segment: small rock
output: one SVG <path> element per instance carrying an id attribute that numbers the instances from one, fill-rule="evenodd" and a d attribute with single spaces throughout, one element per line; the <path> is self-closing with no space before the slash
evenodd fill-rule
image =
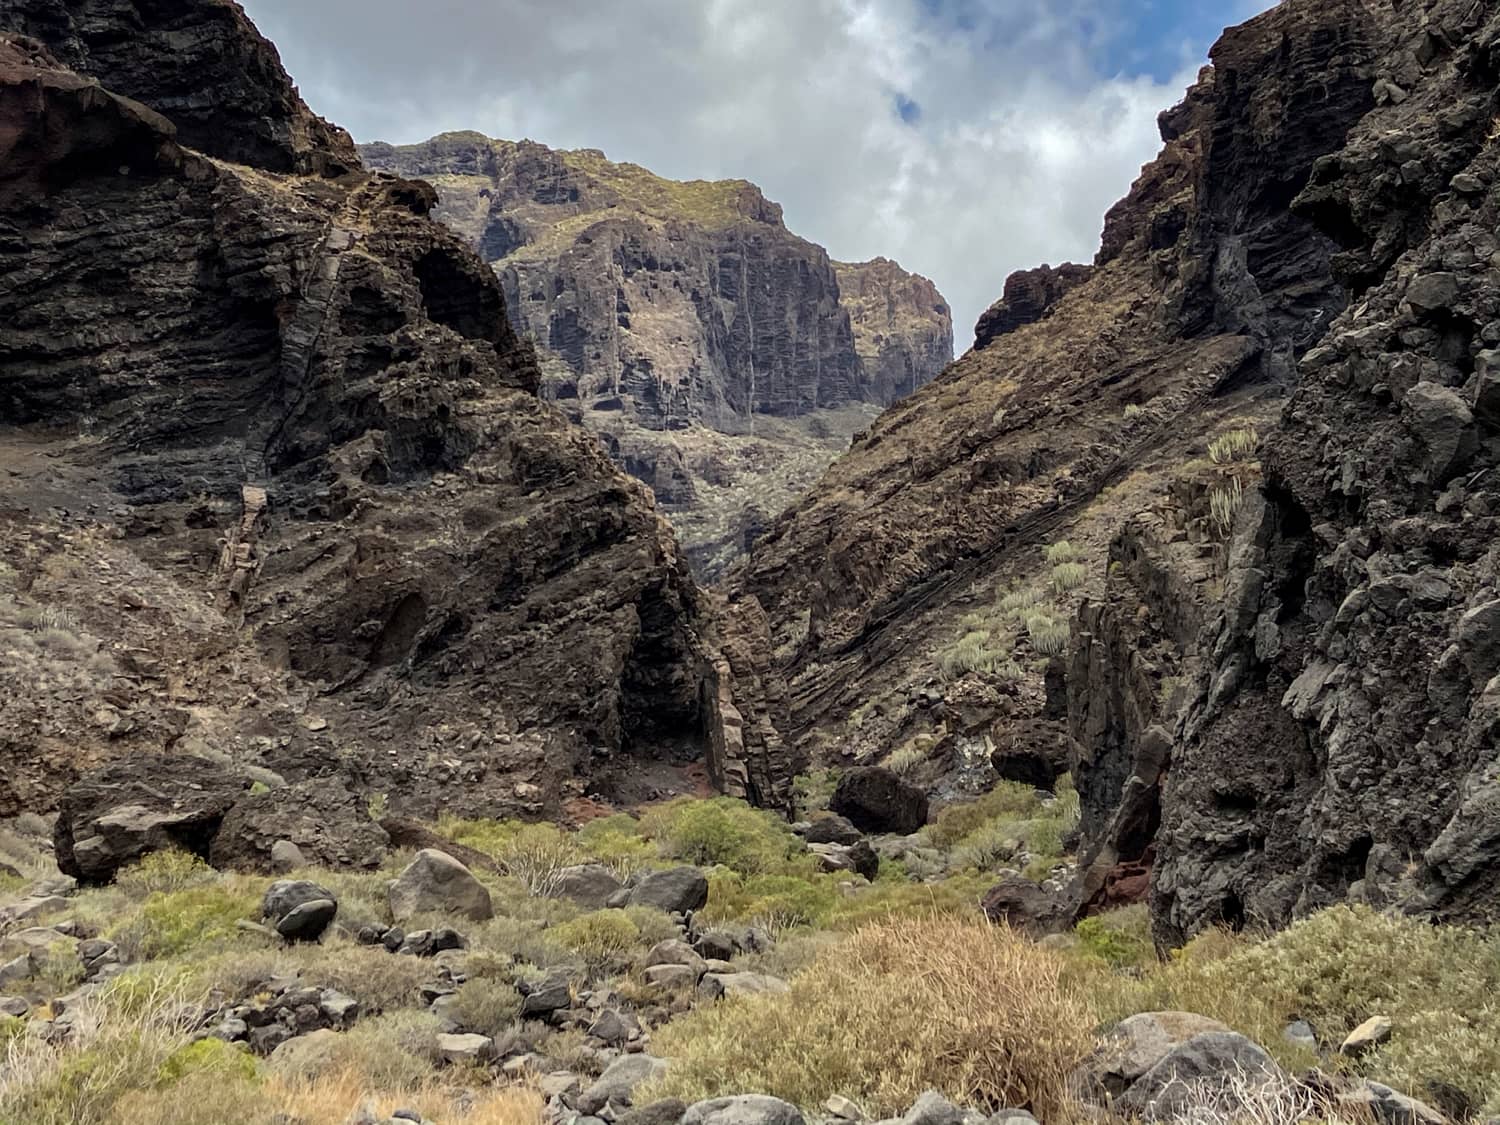
<path id="1" fill-rule="evenodd" d="M 1287 1025 L 1283 1032 L 1283 1037 L 1287 1042 L 1313 1050 L 1317 1049 L 1317 1040 L 1315 1034 L 1309 1024 L 1300 1020 Z"/>
<path id="2" fill-rule="evenodd" d="M 632 1024 L 616 1010 L 608 1009 L 599 1014 L 588 1027 L 588 1034 L 593 1037 L 613 1046 L 621 1045 L 630 1039 L 636 1029 Z"/>
<path id="3" fill-rule="evenodd" d="M 1373 1120 L 1384 1125 L 1450 1125 L 1449 1119 L 1436 1109 L 1380 1083 L 1364 1080 L 1353 1089 L 1339 1094 L 1335 1100 L 1338 1106 L 1349 1111 L 1351 1120 Z"/>
<path id="4" fill-rule="evenodd" d="M 463 863 L 436 849 L 423 848 L 390 886 L 388 896 L 393 918 L 402 922 L 422 912 L 458 913 L 477 921 L 487 920 L 494 915 L 489 892 Z"/>
<path id="5" fill-rule="evenodd" d="M 18 1018 L 27 1016 L 30 1010 L 30 1005 L 28 1001 L 20 997 L 5 996 L 0 998 L 0 1015 Z"/>
<path id="6" fill-rule="evenodd" d="M 440 1058 L 447 1063 L 475 1063 L 486 1061 L 491 1055 L 494 1042 L 490 1037 L 472 1034 L 439 1034 L 436 1039 L 436 1047 Z"/>
<path id="7" fill-rule="evenodd" d="M 1002 1109 L 987 1119 L 986 1125 L 1040 1125 L 1037 1119 L 1029 1112 L 1019 1109 Z"/>
<path id="8" fill-rule="evenodd" d="M 273 843 L 270 852 L 270 860 L 272 869 L 279 872 L 286 873 L 307 867 L 308 863 L 301 849 L 295 843 L 281 838 Z"/>
<path id="9" fill-rule="evenodd" d="M 832 1117 L 842 1120 L 861 1122 L 867 1120 L 867 1116 L 861 1108 L 851 1100 L 840 1095 L 832 1095 L 823 1104 L 823 1110 Z"/>
<path id="10" fill-rule="evenodd" d="M 1460 289 L 1457 276 L 1449 272 L 1439 272 L 1420 276 L 1410 281 L 1405 297 L 1413 310 L 1420 315 L 1427 315 L 1451 307 L 1459 295 Z"/>
<path id="11" fill-rule="evenodd" d="M 704 931 L 695 936 L 692 943 L 695 951 L 706 960 L 717 960 L 730 961 L 740 950 L 732 935 L 719 931 Z"/>
<path id="12" fill-rule="evenodd" d="M 863 838 L 859 831 L 850 820 L 835 813 L 823 812 L 814 816 L 804 833 L 804 839 L 810 844 L 824 843 L 851 846 L 860 842 Z"/>
<path id="13" fill-rule="evenodd" d="M 339 1032 L 327 1029 L 320 1029 L 293 1038 L 278 1024 L 252 1030 L 252 1046 L 254 1050 L 257 1038 L 272 1045 L 256 1053 L 268 1054 L 267 1066 L 275 1072 L 300 1079 L 314 1077 L 332 1065 L 336 1053 L 342 1041 Z"/>
<path id="14" fill-rule="evenodd" d="M 919 1096 L 911 1108 L 901 1119 L 902 1125 L 964 1125 L 965 1112 L 936 1090 L 928 1090 Z"/>
<path id="15" fill-rule="evenodd" d="M 15 958 L 10 961 L 0 965 L 0 986 L 26 979 L 33 974 L 34 968 L 31 955 L 27 953 Z"/>
<path id="16" fill-rule="evenodd" d="M 556 1071 L 543 1076 L 538 1083 L 539 1088 L 544 1097 L 550 1099 L 556 1097 L 565 1098 L 577 1092 L 580 1087 L 580 1080 L 578 1076 L 568 1071 Z"/>
<path id="17" fill-rule="evenodd" d="M 1340 1053 L 1349 1057 L 1357 1057 L 1388 1041 L 1393 1033 L 1393 1022 L 1388 1017 L 1377 1015 L 1369 1018 L 1351 1032 L 1345 1039 L 1339 1049 Z"/>
<path id="18" fill-rule="evenodd" d="M 324 989 L 320 995 L 318 1005 L 320 1012 L 334 1027 L 347 1028 L 358 1017 L 360 1008 L 359 1000 L 333 989 Z"/>
<path id="19" fill-rule="evenodd" d="M 281 936 L 293 941 L 316 941 L 321 935 L 337 914 L 337 901 L 334 893 L 309 880 L 279 880 L 272 883 L 265 893 L 262 903 L 262 918 L 270 922 Z"/>
<path id="20" fill-rule="evenodd" d="M 689 1107 L 683 1115 L 681 1125 L 806 1125 L 803 1116 L 795 1106 L 776 1098 L 762 1095 L 741 1095 L 701 1101 Z"/>

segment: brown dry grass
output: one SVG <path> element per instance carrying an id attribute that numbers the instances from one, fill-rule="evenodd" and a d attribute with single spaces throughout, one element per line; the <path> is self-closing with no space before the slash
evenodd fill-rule
<path id="1" fill-rule="evenodd" d="M 848 1095 L 876 1115 L 903 1112 L 925 1089 L 939 1088 L 962 1105 L 1028 1107 L 1045 1120 L 1058 1119 L 1067 1109 L 1065 1076 L 1092 1047 L 1092 1006 L 1081 992 L 1065 982 L 1063 960 L 1018 935 L 971 918 L 936 917 L 896 920 L 867 927 L 817 961 L 784 994 L 732 999 L 680 1018 L 658 1034 L 653 1049 L 672 1058 L 672 1067 L 637 1100 L 674 1096 L 687 1100 L 756 1090 L 810 1107 L 835 1094 Z"/>

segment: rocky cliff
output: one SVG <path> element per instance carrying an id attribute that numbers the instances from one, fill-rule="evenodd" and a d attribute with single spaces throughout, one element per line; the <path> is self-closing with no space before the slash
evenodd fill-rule
<path id="1" fill-rule="evenodd" d="M 413 146 L 365 145 L 360 149 L 369 166 L 431 181 L 440 195 L 436 213 L 473 244 L 499 275 L 515 328 L 540 347 L 546 393 L 603 436 L 614 457 L 650 486 L 675 518 L 699 570 L 713 578 L 802 489 L 877 411 L 928 381 L 952 359 L 951 317 L 933 284 L 884 259 L 852 266 L 831 262 L 825 250 L 788 232 L 780 208 L 747 181 L 678 183 L 592 150 L 555 151 L 533 142 L 494 141 L 475 133 L 453 133 Z"/>
<path id="2" fill-rule="evenodd" d="M 975 348 L 932 384 L 888 412 L 764 538 L 732 585 L 764 606 L 789 682 L 793 737 L 818 757 L 870 760 L 897 746 L 931 745 L 928 778 L 959 789 L 977 762 L 1026 780 L 1072 768 L 1083 800 L 1083 867 L 1074 908 L 1152 896 L 1159 935 L 1168 943 L 1215 921 L 1273 923 L 1350 893 L 1458 918 L 1491 910 L 1493 739 L 1488 393 L 1494 332 L 1492 195 L 1497 43 L 1495 18 L 1484 4 L 1289 1 L 1224 35 L 1186 100 L 1160 118 L 1164 149 L 1108 217 L 1095 262 L 1018 274 L 979 324 Z"/>
<path id="3" fill-rule="evenodd" d="M 704 744 L 740 752 L 721 724 L 755 723 L 755 706 L 735 696 L 730 662 L 719 657 L 712 618 L 648 492 L 613 466 L 593 438 L 539 398 L 536 357 L 509 325 L 495 274 L 429 214 L 437 200 L 428 185 L 361 169 L 345 135 L 306 110 L 267 44 L 230 0 L 161 4 L 146 0 L 6 0 L 0 13 L 0 215 L 0 522 L 0 660 L 8 702 L 0 728 L 0 814 L 46 809 L 78 770 L 99 760 L 170 749 L 260 765 L 290 778 L 341 773 L 362 791 L 417 811 L 538 812 L 595 787 L 701 757 Z"/>

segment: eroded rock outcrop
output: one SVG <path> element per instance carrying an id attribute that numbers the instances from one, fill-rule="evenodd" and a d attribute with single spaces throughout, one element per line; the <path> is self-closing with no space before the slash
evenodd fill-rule
<path id="1" fill-rule="evenodd" d="M 1497 877 L 1494 746 L 1500 726 L 1494 637 L 1497 443 L 1487 397 L 1494 345 L 1500 342 L 1499 150 L 1493 123 L 1500 104 L 1500 19 L 1491 6 L 1436 0 L 1386 16 L 1383 52 L 1368 70 L 1374 102 L 1338 150 L 1322 160 L 1290 208 L 1339 240 L 1338 275 L 1360 298 L 1301 365 L 1301 384 L 1265 445 L 1266 496 L 1240 522 L 1225 603 L 1203 638 L 1212 657 L 1183 730 L 1167 786 L 1153 901 L 1160 938 L 1169 942 L 1215 921 L 1281 923 L 1296 913 L 1348 896 L 1452 919 L 1491 919 L 1500 903 Z"/>
<path id="2" fill-rule="evenodd" d="M 1047 678 L 1078 601 L 1104 593 L 1110 543 L 1130 516 L 1180 507 L 1173 490 L 1219 469 L 1208 447 L 1221 434 L 1265 423 L 1293 376 L 1295 360 L 1314 346 L 1349 298 L 1329 265 L 1339 243 L 1286 205 L 1373 104 L 1371 70 L 1390 32 L 1375 6 L 1351 0 L 1327 5 L 1285 4 L 1226 34 L 1183 104 L 1161 118 L 1165 148 L 1108 218 L 1094 266 L 1034 271 L 1017 277 L 984 323 L 978 346 L 926 387 L 884 414 L 808 495 L 772 525 L 731 585 L 764 605 L 789 684 L 791 724 L 813 756 L 873 756 L 931 732 L 960 774 L 992 755 L 1021 724 L 1046 721 L 1056 737 L 1066 737 L 1066 710 Z M 1221 507 L 1247 485 L 1225 470 Z"/>
<path id="3" fill-rule="evenodd" d="M 428 185 L 358 169 L 344 135 L 307 112 L 266 44 L 232 3 L 10 2 L 0 6 L 0 26 L 38 34 L 87 73 L 66 68 L 34 39 L 1 40 L 0 319 L 8 328 L 0 363 L 4 619 L 6 645 L 38 647 L 78 672 L 79 689 L 49 693 L 23 657 L 3 663 L 7 693 L 0 809 L 45 808 L 80 769 L 98 760 L 172 747 L 268 764 L 292 781 L 333 773 L 404 808 L 538 813 L 583 790 L 592 769 L 622 755 L 694 752 L 704 739 L 702 690 L 712 630 L 673 538 L 645 489 L 614 468 L 593 437 L 538 398 L 535 356 L 510 328 L 497 278 L 456 236 L 428 217 L 436 198 Z"/>
<path id="4" fill-rule="evenodd" d="M 780 208 L 747 181 L 675 183 L 592 150 L 556 151 L 532 142 L 495 141 L 474 133 L 451 133 L 411 146 L 365 145 L 361 150 L 370 166 L 432 181 L 440 195 L 436 213 L 475 246 L 500 275 L 514 327 L 539 346 L 546 394 L 599 434 L 614 458 L 653 488 L 660 504 L 673 513 L 698 572 L 712 579 L 745 550 L 776 513 L 809 484 L 877 410 L 927 382 L 953 358 L 949 308 L 933 284 L 885 259 L 846 265 L 785 229 Z"/>

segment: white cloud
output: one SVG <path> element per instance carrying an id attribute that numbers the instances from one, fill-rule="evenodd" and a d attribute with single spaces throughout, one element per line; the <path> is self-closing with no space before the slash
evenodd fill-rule
<path id="1" fill-rule="evenodd" d="M 1008 272 L 1047 261 L 1091 259 L 1104 213 L 1159 148 L 1154 116 L 1177 99 L 1197 68 L 1195 59 L 1170 81 L 1100 77 L 1081 27 L 1104 27 L 1119 5 L 1108 0 L 967 0 L 982 17 L 963 26 L 933 18 L 936 0 L 428 0 L 243 0 L 250 14 L 278 48 L 311 105 L 364 140 L 415 141 L 448 129 L 475 129 L 502 138 L 528 137 L 556 147 L 593 147 L 675 178 L 747 177 L 784 205 L 789 227 L 848 261 L 883 254 L 935 279 L 954 306 L 957 344 L 966 348 L 973 321 L 1000 292 Z M 916 125 L 904 123 L 894 108 L 898 92 L 921 107 Z"/>

